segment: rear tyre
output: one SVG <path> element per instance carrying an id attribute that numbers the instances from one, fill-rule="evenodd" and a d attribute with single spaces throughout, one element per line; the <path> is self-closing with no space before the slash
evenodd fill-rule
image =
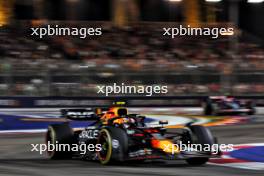
<path id="1" fill-rule="evenodd" d="M 211 155 L 211 151 L 204 151 L 204 147 L 212 146 L 213 145 L 215 140 L 209 129 L 205 127 L 198 125 L 194 125 L 189 127 L 192 133 L 191 139 L 192 137 L 192 143 L 197 144 L 201 144 L 203 148 L 203 151 L 205 155 Z M 207 161 L 208 163 L 209 157 L 196 157 L 194 158 L 190 158 L 186 160 L 187 163 L 191 165 L 201 165 L 206 164 Z"/>
<path id="2" fill-rule="evenodd" d="M 213 115 L 213 107 L 211 102 L 210 99 L 208 99 L 204 102 L 203 107 L 204 111 L 204 115 Z"/>
<path id="3" fill-rule="evenodd" d="M 248 115 L 255 115 L 256 114 L 256 110 L 255 106 L 253 102 L 248 102 L 247 107 L 247 108 L 251 110 L 248 112 Z"/>
<path id="4" fill-rule="evenodd" d="M 62 124 L 58 124 L 50 125 L 46 134 L 46 141 L 47 147 L 49 143 L 50 144 L 54 146 L 60 144 L 66 144 L 71 146 L 72 143 L 73 145 L 74 135 L 74 134 L 71 128 L 68 123 L 64 123 Z M 53 150 L 47 151 L 47 154 L 50 159 L 65 159 L 70 158 L 72 157 L 72 153 L 70 150 L 70 149 L 67 151 L 57 151 L 54 147 Z"/>
<path id="5" fill-rule="evenodd" d="M 250 101 L 246 103 L 246 108 L 250 109 L 248 110 L 250 111 L 246 114 L 251 115 L 255 115 L 256 113 L 256 106 L 254 102 Z"/>
<path id="6" fill-rule="evenodd" d="M 248 115 L 255 115 L 255 111 L 256 113 L 255 109 L 251 109 L 248 113 Z"/>

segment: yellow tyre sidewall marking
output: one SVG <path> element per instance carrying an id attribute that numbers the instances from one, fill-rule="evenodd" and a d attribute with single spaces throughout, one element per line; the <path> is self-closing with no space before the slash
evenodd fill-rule
<path id="1" fill-rule="evenodd" d="M 54 144 L 55 146 L 56 142 L 56 134 L 54 129 L 52 128 L 54 127 L 50 127 L 49 126 L 48 131 L 50 131 L 50 136 L 51 134 L 50 138 L 51 136 L 51 142 L 50 140 L 51 144 Z M 49 153 L 51 154 L 48 154 L 51 159 L 55 154 L 56 151 L 52 151 L 52 152 Z"/>
<path id="2" fill-rule="evenodd" d="M 106 156 L 105 160 L 102 160 L 99 154 L 98 156 L 101 163 L 102 164 L 106 164 L 110 161 L 112 153 L 112 139 L 110 134 L 108 130 L 106 129 L 102 129 L 100 132 L 100 133 L 105 132 L 107 136 L 107 139 L 109 144 L 108 148 L 108 152 Z"/>

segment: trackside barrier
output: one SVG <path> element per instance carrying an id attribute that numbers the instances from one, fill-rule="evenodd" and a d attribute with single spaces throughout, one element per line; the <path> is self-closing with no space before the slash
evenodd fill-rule
<path id="1" fill-rule="evenodd" d="M 173 96 L 159 97 L 127 96 L 123 96 L 121 97 L 0 97 L 0 108 L 40 108 L 73 107 L 102 107 L 111 105 L 115 101 L 126 101 L 127 106 L 134 107 L 177 107 L 184 106 L 188 107 L 189 106 L 196 107 L 201 106 L 202 102 L 208 97 L 206 96 Z M 236 96 L 236 98 L 241 99 L 250 100 L 254 100 L 258 106 L 264 106 L 264 96 Z"/>

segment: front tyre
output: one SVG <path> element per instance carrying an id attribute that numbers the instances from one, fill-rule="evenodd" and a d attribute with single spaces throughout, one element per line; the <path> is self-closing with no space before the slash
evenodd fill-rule
<path id="1" fill-rule="evenodd" d="M 191 133 L 192 143 L 197 144 L 201 144 L 202 148 L 203 146 L 203 150 L 202 152 L 206 155 L 210 156 L 211 155 L 211 151 L 204 151 L 204 148 L 210 146 L 210 149 L 215 142 L 215 139 L 211 133 L 209 129 L 203 126 L 198 125 L 194 125 L 189 127 L 191 131 Z M 195 158 L 190 158 L 186 160 L 187 163 L 191 165 L 201 165 L 206 164 L 207 161 L 208 163 L 209 157 L 193 157 Z"/>
<path id="2" fill-rule="evenodd" d="M 98 154 L 98 158 L 101 164 L 108 164 L 110 162 L 112 155 L 112 138 L 110 133 L 109 130 L 105 129 L 102 129 L 99 134 L 98 140 L 98 144 L 102 145 L 101 146 L 101 150 L 96 154 Z"/>
<path id="3" fill-rule="evenodd" d="M 189 158 L 191 159 L 187 159 L 186 161 L 189 165 L 198 166 L 206 164 L 209 160 L 209 158 Z"/>
<path id="4" fill-rule="evenodd" d="M 128 147 L 128 138 L 126 133 L 123 129 L 115 127 L 109 127 L 102 129 L 99 133 L 97 144 L 101 145 L 101 150 L 97 152 L 98 160 L 99 158 L 100 163 L 105 165 L 110 164 L 115 162 L 119 162 L 124 161 L 127 155 Z"/>

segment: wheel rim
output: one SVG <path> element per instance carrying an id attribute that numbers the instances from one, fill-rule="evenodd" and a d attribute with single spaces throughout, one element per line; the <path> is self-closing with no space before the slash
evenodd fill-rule
<path id="1" fill-rule="evenodd" d="M 50 142 L 50 144 L 54 144 L 55 146 L 55 138 L 56 138 L 54 130 L 51 128 L 49 128 L 47 133 L 46 134 L 46 144 L 48 147 L 48 142 Z M 47 150 L 47 155 L 52 158 L 54 156 L 55 152 L 55 150 L 51 151 Z"/>
<path id="2" fill-rule="evenodd" d="M 112 153 L 112 145 L 111 140 L 112 142 L 111 137 L 109 131 L 105 129 L 102 129 L 100 133 L 98 139 L 98 144 L 102 145 L 101 146 L 101 150 L 97 152 L 99 160 L 102 164 L 106 164 L 110 161 Z"/>

